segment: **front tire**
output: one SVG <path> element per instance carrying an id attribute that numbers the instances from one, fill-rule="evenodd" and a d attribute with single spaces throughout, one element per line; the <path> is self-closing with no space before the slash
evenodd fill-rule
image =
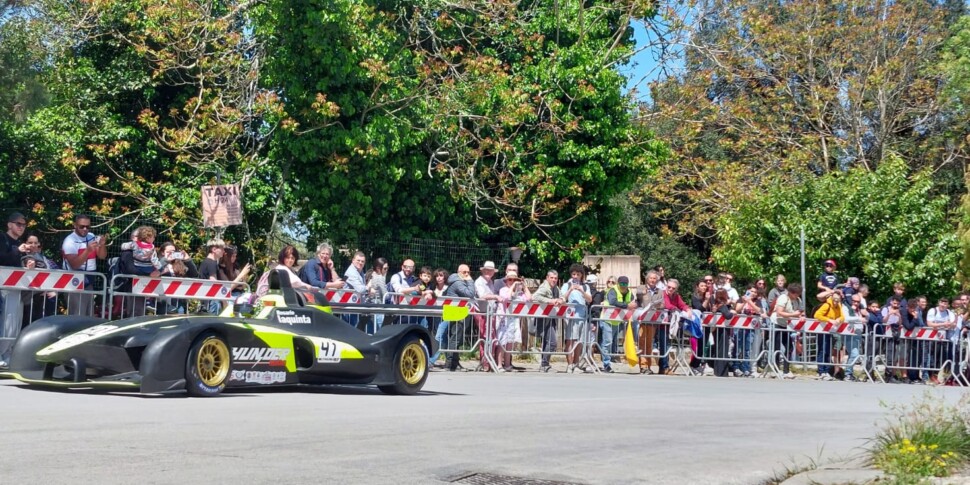
<path id="1" fill-rule="evenodd" d="M 393 361 L 395 382 L 390 385 L 378 385 L 379 389 L 386 394 L 401 395 L 412 395 L 421 390 L 428 377 L 428 362 L 429 356 L 426 348 L 421 339 L 415 336 L 404 338 L 397 350 Z"/>
<path id="2" fill-rule="evenodd" d="M 210 397 L 219 395 L 225 387 L 228 380 L 231 362 L 231 354 L 225 341 L 222 337 L 212 333 L 204 333 L 197 338 L 188 352 L 185 375 L 186 381 L 186 389 L 189 395 L 200 397 Z"/>

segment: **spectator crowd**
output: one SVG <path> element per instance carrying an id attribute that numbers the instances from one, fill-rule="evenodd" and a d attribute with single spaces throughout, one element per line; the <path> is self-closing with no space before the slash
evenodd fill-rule
<path id="1" fill-rule="evenodd" d="M 378 256 L 368 265 L 365 253 L 357 251 L 344 271 L 336 266 L 331 244 L 319 243 L 313 256 L 299 268 L 300 254 L 294 246 L 285 246 L 269 269 L 261 275 L 252 294 L 247 291 L 253 268 L 248 263 L 240 267 L 236 248 L 217 238 L 207 242 L 204 257 L 198 265 L 171 241 L 155 246 L 157 231 L 148 225 L 134 229 L 109 264 L 109 274 L 159 276 L 233 282 L 232 295 L 249 303 L 268 292 L 270 270 L 281 270 L 295 289 L 352 291 L 365 303 L 395 303 L 405 296 L 466 298 L 488 306 L 490 313 L 476 312 L 466 323 L 476 339 L 480 370 L 501 372 L 520 371 L 511 357 L 528 349 L 530 336 L 541 359 L 539 371 L 551 371 L 551 354 L 565 355 L 565 372 L 614 372 L 613 361 L 619 354 L 624 327 L 629 324 L 638 349 L 637 369 L 642 374 L 671 374 L 671 339 L 676 339 L 691 351 L 686 371 L 698 375 L 749 377 L 764 375 L 769 366 L 777 368 L 783 377 L 792 378 L 791 363 L 805 360 L 807 342 L 799 333 L 788 331 L 792 322 L 808 318 L 857 330 L 854 334 L 818 334 L 813 340 L 813 363 L 819 380 L 858 380 L 857 364 L 865 363 L 864 373 L 871 377 L 876 354 L 882 356 L 886 382 L 941 383 L 941 376 L 931 371 L 947 361 L 958 362 L 966 355 L 968 293 L 931 300 L 926 296 L 907 297 L 904 283 L 895 283 L 892 295 L 882 303 L 869 298 L 869 288 L 855 276 L 842 280 L 835 261 L 827 259 L 806 303 L 802 286 L 778 274 L 770 287 L 765 277 L 739 287 L 730 273 L 707 276 L 684 288 L 660 266 L 646 272 L 642 288 L 631 288 L 629 274 L 601 278 L 588 272 L 582 264 L 571 264 L 561 282 L 559 272 L 550 268 L 536 288 L 529 288 L 514 261 L 505 266 L 502 278 L 494 262 L 484 261 L 473 278 L 471 264 L 460 264 L 452 274 L 445 268 L 419 267 L 409 258 L 391 276 L 387 259 Z M 77 271 L 95 274 L 99 261 L 107 258 L 110 240 L 93 233 L 89 216 L 79 215 L 73 218 L 73 230 L 62 240 L 60 263 L 46 256 L 37 235 L 26 233 L 27 219 L 22 213 L 10 213 L 0 252 L 0 266 Z M 5 291 L 0 300 L 5 336 L 43 316 L 59 313 L 92 315 L 95 311 L 93 293 L 78 293 L 60 304 L 55 293 L 40 291 Z M 466 321 L 450 322 L 434 317 L 399 317 L 394 323 L 415 323 L 429 328 L 442 349 L 459 349 L 464 342 Z M 115 317 L 144 315 L 153 303 L 157 313 L 188 313 L 188 301 L 181 299 L 158 300 L 127 296 L 114 298 Z M 512 302 L 570 305 L 576 314 L 571 318 L 523 318 L 507 315 Z M 606 306 L 638 311 L 661 310 L 674 318 L 649 324 L 599 318 Z M 702 325 L 702 316 L 714 312 L 729 320 L 738 315 L 754 318 L 754 328 L 725 328 Z M 921 328 L 942 332 L 944 337 L 936 341 L 909 341 L 900 337 Z M 435 368 L 460 369 L 459 352 L 447 352 L 446 362 L 439 363 L 440 351 L 429 359 Z M 215 300 L 204 302 L 201 311 L 220 313 L 224 304 Z M 368 331 L 376 332 L 384 322 L 381 314 L 366 322 Z M 122 279 L 115 291 L 131 293 L 131 281 Z M 342 316 L 350 325 L 362 325 L 355 314 Z M 0 364 L 10 349 L 0 341 Z M 93 289 L 94 281 L 86 276 L 82 288 Z M 591 349 L 600 354 L 600 367 L 591 358 Z M 486 334 L 495 345 L 485 346 Z"/>

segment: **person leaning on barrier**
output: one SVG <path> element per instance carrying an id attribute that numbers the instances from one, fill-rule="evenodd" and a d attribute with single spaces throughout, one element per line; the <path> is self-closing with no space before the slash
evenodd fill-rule
<path id="1" fill-rule="evenodd" d="M 496 337 L 498 344 L 498 358 L 496 362 L 500 366 L 496 371 L 501 372 L 513 371 L 512 360 L 512 352 L 516 344 L 521 344 L 522 340 L 521 328 L 517 317 L 506 316 L 497 318 Z M 531 297 L 526 292 L 524 283 L 518 276 L 516 271 L 508 271 L 504 279 L 506 287 L 500 290 L 499 295 L 498 314 L 508 313 L 508 305 L 514 301 L 529 301 Z"/>
<path id="2" fill-rule="evenodd" d="M 949 334 L 957 329 L 957 318 L 955 312 L 949 309 L 949 300 L 945 297 L 938 299 L 938 305 L 928 311 L 926 323 L 929 328 Z M 930 352 L 934 355 L 940 356 L 940 360 L 944 361 L 953 355 L 949 341 L 945 342 L 930 342 Z M 937 375 L 930 376 L 929 381 L 936 384 L 940 383 L 939 379 Z M 941 366 L 943 362 L 936 362 L 935 365 Z"/>
<path id="3" fill-rule="evenodd" d="M 441 349 L 444 348 L 448 340 L 447 334 L 449 326 L 447 321 L 444 321 L 441 317 L 433 316 L 429 318 L 429 327 L 432 331 L 438 344 L 438 351 L 429 357 L 429 362 L 434 368 L 441 353 Z M 438 268 L 433 271 L 433 281 L 429 288 L 435 298 L 444 297 L 448 289 L 448 283 L 449 275 L 446 269 Z"/>
<path id="4" fill-rule="evenodd" d="M 219 262 L 224 254 L 225 246 L 225 242 L 221 239 L 211 239 L 206 243 L 207 255 L 199 267 L 199 278 L 217 282 L 219 274 Z M 221 303 L 215 299 L 203 304 L 209 314 L 218 314 L 221 310 Z"/>
<path id="5" fill-rule="evenodd" d="M 791 335 L 788 320 L 801 318 L 805 316 L 803 303 L 801 298 L 802 286 L 796 282 L 787 286 L 787 291 L 777 297 L 771 318 L 774 320 L 775 326 L 773 333 L 773 343 L 775 351 L 783 366 L 783 378 L 792 379 L 796 376 L 790 372 L 790 360 L 793 350 Z"/>
<path id="6" fill-rule="evenodd" d="M 355 292 L 362 298 L 367 297 L 367 292 L 365 268 L 366 264 L 366 255 L 361 251 L 356 251 L 350 264 L 344 274 L 345 278 L 345 287 Z M 341 315 L 341 318 L 353 327 L 357 327 L 360 321 L 358 314 L 352 314 L 346 313 Z"/>
<path id="7" fill-rule="evenodd" d="M 31 249 L 22 240 L 27 224 L 26 219 L 20 212 L 15 212 L 8 215 L 7 230 L 4 235 L 2 244 L 0 244 L 0 266 L 21 267 L 21 257 Z"/>
<path id="8" fill-rule="evenodd" d="M 334 262 L 332 258 L 332 246 L 325 242 L 317 246 L 315 256 L 308 260 L 300 272 L 301 280 L 314 287 L 322 289 L 339 289 L 344 287 L 344 283 L 336 271 Z"/>
<path id="9" fill-rule="evenodd" d="M 635 310 L 639 307 L 636 293 L 629 288 L 629 277 L 625 276 L 620 276 L 616 281 L 616 285 L 607 290 L 606 298 L 606 302 L 609 306 L 628 309 L 629 310 Z M 604 366 L 603 371 L 609 373 L 613 372 L 611 365 L 611 352 L 613 352 L 613 342 L 614 326 L 619 326 L 621 321 L 600 322 L 601 349 Z"/>
<path id="10" fill-rule="evenodd" d="M 574 262 L 569 268 L 571 279 L 565 282 L 559 291 L 566 303 L 574 305 L 575 317 L 567 320 L 565 330 L 565 348 L 567 352 L 567 373 L 579 369 L 585 372 L 592 372 L 592 369 L 586 369 L 580 357 L 583 349 L 582 343 L 588 335 L 586 321 L 588 314 L 588 306 L 592 300 L 592 293 L 590 287 L 584 281 L 586 272 L 584 265 Z"/>
<path id="11" fill-rule="evenodd" d="M 816 340 L 816 358 L 818 379 L 827 381 L 833 379 L 831 362 L 832 358 L 832 346 L 833 336 L 829 334 L 818 334 Z M 818 309 L 813 316 L 820 321 L 838 325 L 845 322 L 845 318 L 842 312 L 842 292 L 838 289 L 830 292 L 826 300 Z"/>
<path id="12" fill-rule="evenodd" d="M 541 353 L 542 351 L 540 370 L 542 372 L 548 372 L 551 370 L 550 361 L 550 353 L 555 352 L 557 347 L 557 319 L 553 318 L 538 318 L 536 321 L 536 336 L 541 342 Z M 560 296 L 561 294 L 558 285 L 558 272 L 554 270 L 549 270 L 544 281 L 532 296 L 532 301 L 544 304 L 561 305 L 565 302 Z"/>
<path id="13" fill-rule="evenodd" d="M 843 304 L 843 311 L 846 323 L 853 324 L 853 332 L 860 333 L 868 318 L 868 310 L 862 306 L 862 297 L 856 292 L 850 296 L 848 305 Z M 860 355 L 860 337 L 856 335 L 854 336 L 845 336 L 844 343 L 846 354 L 845 381 L 856 381 L 854 374 L 854 367 Z"/>
<path id="14" fill-rule="evenodd" d="M 890 337 L 886 339 L 886 373 L 885 380 L 892 383 L 901 382 L 901 378 L 897 372 L 900 362 L 899 343 L 902 326 L 908 312 L 903 309 L 901 303 L 902 298 L 898 295 L 894 295 L 888 300 L 887 304 L 882 310 L 882 316 L 883 324 L 886 329 L 886 335 Z"/>
<path id="15" fill-rule="evenodd" d="M 71 271 L 78 271 L 93 272 L 97 270 L 97 260 L 107 258 L 108 238 L 91 234 L 91 220 L 89 216 L 83 215 L 78 215 L 74 217 L 73 230 L 64 240 L 62 247 L 62 253 L 64 260 L 63 269 Z M 68 314 L 75 315 L 90 315 L 93 311 L 93 296 L 89 294 L 68 295 Z M 87 275 L 84 279 L 84 290 L 93 290 L 93 281 Z"/>
<path id="16" fill-rule="evenodd" d="M 223 281 L 230 281 L 241 284 L 233 286 L 231 293 L 233 297 L 237 297 L 241 296 L 246 288 L 245 282 L 248 280 L 252 266 L 248 263 L 240 270 L 237 261 L 238 255 L 238 251 L 236 247 L 231 245 L 227 245 L 219 265 L 219 279 Z"/>
<path id="17" fill-rule="evenodd" d="M 313 290 L 313 287 L 301 281 L 294 270 L 294 268 L 300 256 L 298 251 L 293 245 L 288 245 L 280 250 L 278 257 L 279 264 L 275 268 L 276 271 L 284 271 L 289 279 L 292 288 L 300 290 Z"/>
<path id="18" fill-rule="evenodd" d="M 690 307 L 689 308 L 678 293 L 679 287 L 679 281 L 676 279 L 668 279 L 667 286 L 663 293 L 664 297 L 664 309 L 668 311 L 672 316 L 669 325 L 662 325 L 657 335 L 658 350 L 660 355 L 659 362 L 659 375 L 666 375 L 671 374 L 668 362 L 668 343 L 670 334 L 676 334 L 679 323 L 678 319 L 674 318 L 675 313 L 679 315 L 681 319 L 693 319 L 693 314 Z M 729 295 L 729 291 L 725 289 L 725 294 Z"/>
<path id="19" fill-rule="evenodd" d="M 653 374 L 652 367 L 654 359 L 650 357 L 644 357 L 643 354 L 652 355 L 660 354 L 654 343 L 656 332 L 656 326 L 650 323 L 642 324 L 635 322 L 633 330 L 638 339 L 640 374 Z M 640 298 L 640 307 L 649 310 L 663 310 L 664 289 L 659 286 L 660 274 L 652 270 L 647 272 L 645 278 L 646 284 L 643 293 Z"/>
<path id="20" fill-rule="evenodd" d="M 473 301 L 476 297 L 475 283 L 470 273 L 470 267 L 466 264 L 460 264 L 456 272 L 448 278 L 448 286 L 444 296 L 451 297 L 466 298 Z M 447 331 L 448 343 L 443 347 L 453 351 L 460 349 L 464 342 L 464 329 L 471 316 L 459 321 L 442 323 L 448 325 Z M 449 352 L 446 358 L 448 371 L 455 371 L 462 368 L 459 361 L 460 357 L 459 352 Z"/>
<path id="21" fill-rule="evenodd" d="M 154 278 L 160 276 L 160 272 L 149 260 L 147 266 L 144 261 L 145 255 L 141 256 L 142 260 L 135 256 L 136 245 L 125 243 L 119 256 L 118 265 L 118 274 L 125 275 L 142 275 Z M 147 298 L 128 295 L 123 297 L 114 296 L 114 305 L 120 305 L 121 311 L 118 316 L 124 317 L 141 316 L 146 315 Z M 132 278 L 122 278 L 122 282 L 117 289 L 118 292 L 131 292 L 133 283 Z M 138 238 L 134 235 L 145 229 L 140 227 L 133 232 L 133 241 Z M 155 239 L 153 233 L 151 239 Z"/>

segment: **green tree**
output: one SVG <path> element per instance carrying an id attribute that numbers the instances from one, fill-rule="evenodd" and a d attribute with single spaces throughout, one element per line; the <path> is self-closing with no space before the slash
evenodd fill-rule
<path id="1" fill-rule="evenodd" d="M 874 172 L 858 167 L 842 172 L 831 172 L 820 177 L 809 177 L 793 188 L 780 184 L 775 184 L 752 196 L 736 210 L 722 214 L 717 224 L 721 227 L 720 240 L 712 254 L 719 267 L 727 268 L 746 278 L 782 273 L 791 276 L 800 273 L 800 230 L 804 228 L 806 236 L 806 258 L 809 281 L 813 281 L 825 259 L 835 259 L 843 276 L 859 276 L 878 295 L 888 295 L 894 282 L 903 281 L 911 294 L 950 295 L 959 288 L 955 276 L 960 255 L 958 241 L 952 224 L 947 217 L 947 197 L 933 195 L 932 173 L 928 170 L 912 172 L 899 156 L 889 156 Z"/>
<path id="2" fill-rule="evenodd" d="M 264 146 L 281 113 L 274 93 L 257 88 L 263 53 L 250 34 L 249 2 L 229 0 L 175 0 L 167 2 L 145 2 L 138 0 L 110 0 L 98 2 L 50 2 L 43 11 L 43 19 L 62 35 L 51 45 L 53 62 L 42 78 L 50 93 L 50 103 L 30 115 L 19 129 L 24 137 L 32 138 L 32 152 L 16 173 L 34 189 L 25 199 L 38 217 L 65 223 L 75 212 L 87 212 L 111 220 L 124 220 L 133 226 L 140 219 L 165 226 L 170 234 L 185 243 L 206 237 L 201 228 L 200 186 L 220 180 L 224 183 L 237 182 L 242 186 L 249 225 L 238 231 L 267 227 L 272 219 L 273 200 L 278 199 L 279 173 L 266 157 Z M 254 231 L 241 239 L 259 244 L 258 231 Z"/>
<path id="3" fill-rule="evenodd" d="M 954 7 L 921 0 L 895 1 L 852 0 L 845 2 L 795 2 L 723 0 L 695 0 L 684 16 L 672 24 L 671 35 L 685 38 L 682 74 L 654 83 L 652 103 L 645 108 L 645 122 L 670 144 L 675 156 L 659 169 L 652 188 L 678 221 L 678 230 L 704 236 L 721 229 L 714 224 L 724 211 L 739 209 L 747 194 L 776 183 L 796 184 L 802 179 L 852 167 L 874 170 L 890 152 L 898 152 L 915 168 L 953 166 L 957 155 L 940 135 L 949 125 L 936 100 L 941 84 L 932 69 L 947 33 L 946 17 Z"/>
<path id="4" fill-rule="evenodd" d="M 663 146 L 631 122 L 629 100 L 620 94 L 624 80 L 614 67 L 629 57 L 633 43 L 630 19 L 643 13 L 634 2 L 513 2 L 424 0 L 419 2 L 346 1 L 308 2 L 270 2 L 261 31 L 271 49 L 268 84 L 279 86 L 287 103 L 287 129 L 274 142 L 274 156 L 288 162 L 295 186 L 294 200 L 315 235 L 345 242 L 364 235 L 395 240 L 430 234 L 437 238 L 476 241 L 502 240 L 526 243 L 539 260 L 578 256 L 578 249 L 594 243 L 614 229 L 618 213 L 607 203 L 612 195 L 624 191 L 663 155 Z"/>

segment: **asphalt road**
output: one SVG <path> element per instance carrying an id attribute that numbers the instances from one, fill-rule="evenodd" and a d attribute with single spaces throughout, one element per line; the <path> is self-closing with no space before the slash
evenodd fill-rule
<path id="1" fill-rule="evenodd" d="M 329 388 L 287 392 L 235 393 L 212 399 L 34 390 L 11 381 L 0 381 L 0 483 L 236 483 L 441 483 L 479 472 L 578 483 L 759 484 L 796 462 L 843 457 L 858 451 L 886 413 L 879 402 L 905 402 L 927 391 L 927 387 L 834 382 L 699 378 L 665 376 L 433 373 L 423 394 L 411 397 L 385 396 L 371 389 Z M 928 390 L 953 401 L 964 391 L 955 387 Z"/>

